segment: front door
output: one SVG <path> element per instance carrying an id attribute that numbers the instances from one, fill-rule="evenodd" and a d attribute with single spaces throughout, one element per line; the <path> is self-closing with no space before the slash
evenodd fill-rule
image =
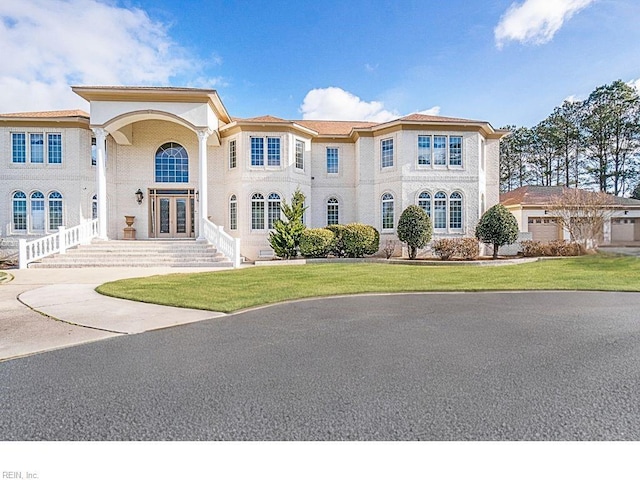
<path id="1" fill-rule="evenodd" d="M 194 237 L 194 194 L 192 189 L 186 190 L 166 190 L 154 189 L 149 191 L 150 201 L 150 238 L 185 238 Z"/>

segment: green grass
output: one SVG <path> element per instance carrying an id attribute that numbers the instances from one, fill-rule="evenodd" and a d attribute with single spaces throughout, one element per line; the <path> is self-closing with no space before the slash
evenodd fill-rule
<path id="1" fill-rule="evenodd" d="M 224 312 L 230 312 L 255 306 L 303 298 L 348 294 L 396 292 L 526 290 L 583 290 L 640 291 L 640 259 L 633 257 L 623 257 L 596 255 L 505 266 L 489 266 L 485 267 L 462 265 L 424 266 L 363 263 L 351 264 L 336 263 L 252 268 L 191 274 L 177 274 L 122 280 L 101 285 L 96 289 L 101 294 L 144 302 Z"/>

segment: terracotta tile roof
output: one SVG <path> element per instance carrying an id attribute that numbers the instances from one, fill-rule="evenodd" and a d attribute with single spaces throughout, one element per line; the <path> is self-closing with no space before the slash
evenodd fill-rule
<path id="1" fill-rule="evenodd" d="M 500 194 L 500 203 L 507 206 L 523 205 L 521 206 L 550 205 L 553 201 L 554 197 L 561 195 L 567 188 L 562 186 L 522 186 L 510 192 Z M 633 199 L 609 195 L 612 201 L 611 205 L 628 206 L 635 206 L 640 207 L 640 200 Z"/>
<path id="2" fill-rule="evenodd" d="M 242 122 L 261 123 L 291 123 L 291 121 L 270 115 L 265 115 L 256 117 L 248 118 L 234 118 L 234 120 Z"/>
<path id="3" fill-rule="evenodd" d="M 337 121 L 315 120 L 294 120 L 295 123 L 315 131 L 322 135 L 349 135 L 354 128 L 369 128 L 378 125 L 378 123 L 361 121 Z"/>
<path id="4" fill-rule="evenodd" d="M 427 115 L 418 113 L 414 113 L 400 118 L 398 120 L 405 121 L 428 122 L 443 123 L 487 123 L 482 121 L 467 119 L 452 117 L 437 116 L 433 115 Z"/>
<path id="5" fill-rule="evenodd" d="M 51 119 L 55 118 L 78 117 L 82 117 L 89 118 L 89 114 L 82 110 L 60 110 L 58 111 L 52 111 L 30 112 L 21 112 L 4 114 L 0 114 L 0 118 L 40 118 Z"/>

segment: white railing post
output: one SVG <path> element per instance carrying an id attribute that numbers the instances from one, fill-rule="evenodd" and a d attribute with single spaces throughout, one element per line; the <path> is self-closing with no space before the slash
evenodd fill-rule
<path id="1" fill-rule="evenodd" d="M 19 242 L 19 269 L 26 269 L 28 264 L 27 259 L 27 241 L 24 239 L 20 239 Z"/>
<path id="2" fill-rule="evenodd" d="M 59 226 L 58 229 L 58 245 L 59 245 L 58 249 L 60 254 L 62 254 L 66 253 L 66 242 L 65 227 L 63 226 Z"/>

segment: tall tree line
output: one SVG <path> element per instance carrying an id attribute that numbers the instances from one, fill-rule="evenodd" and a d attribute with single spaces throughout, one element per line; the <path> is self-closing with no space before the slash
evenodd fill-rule
<path id="1" fill-rule="evenodd" d="M 525 185 L 540 185 L 545 186 L 560 185 L 591 189 L 622 196 L 632 194 L 640 198 L 640 96 L 635 88 L 618 79 L 611 84 L 596 88 L 585 101 L 566 101 L 558 107 L 545 119 L 532 128 L 510 125 L 503 127 L 512 133 L 503 139 L 500 148 L 501 191 L 506 192 Z"/>

